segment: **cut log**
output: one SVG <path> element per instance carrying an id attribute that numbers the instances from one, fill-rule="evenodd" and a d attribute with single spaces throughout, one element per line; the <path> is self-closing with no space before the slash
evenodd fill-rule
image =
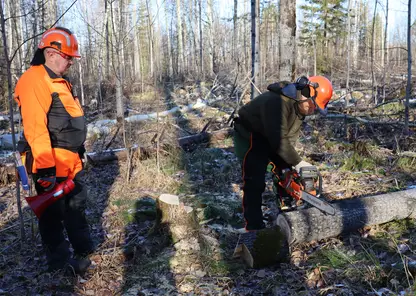
<path id="1" fill-rule="evenodd" d="M 363 227 L 386 223 L 390 221 L 416 217 L 416 189 L 409 189 L 409 190 L 387 193 L 378 195 L 333 202 L 332 204 L 336 210 L 336 214 L 332 216 L 326 215 L 316 208 L 309 208 L 280 214 L 276 219 L 276 223 L 285 234 L 290 245 L 324 239 L 336 236 L 357 230 Z"/>
<path id="2" fill-rule="evenodd" d="M 125 118 L 125 121 L 130 122 L 138 122 L 150 120 L 157 120 L 160 118 L 175 114 L 176 113 L 185 113 L 194 110 L 204 109 L 207 105 L 201 100 L 199 98 L 195 104 L 190 104 L 186 106 L 178 106 L 173 108 L 169 110 L 159 112 L 155 112 L 147 114 L 143 114 L 135 115 Z M 88 124 L 87 129 L 87 137 L 91 137 L 93 135 L 100 137 L 101 135 L 108 134 L 111 130 L 112 126 L 113 126 L 118 122 L 115 120 L 106 119 L 104 120 L 100 120 L 93 123 Z"/>
<path id="3" fill-rule="evenodd" d="M 289 261 L 289 249 L 285 235 L 280 229 L 279 227 L 275 226 L 276 227 L 263 229 L 259 231 L 247 232 L 240 235 L 233 256 L 235 258 L 241 257 L 250 268 L 262 268 L 271 265 Z"/>
<path id="4" fill-rule="evenodd" d="M 209 133 L 205 132 L 180 138 L 178 141 L 179 146 L 183 148 L 184 150 L 189 151 L 194 150 L 197 146 L 197 145 L 205 143 L 213 143 L 224 140 L 228 137 L 232 136 L 233 132 L 233 129 L 229 128 L 225 129 L 224 129 Z"/>
<path id="5" fill-rule="evenodd" d="M 87 160 L 93 164 L 100 164 L 109 162 L 114 161 L 122 161 L 127 159 L 127 151 L 124 147 L 119 149 L 115 149 L 102 151 L 103 152 L 97 153 L 93 152 L 87 153 Z M 131 152 L 135 154 L 139 159 L 148 159 L 151 155 L 155 155 L 156 151 L 155 149 L 135 146 L 131 148 Z"/>
<path id="6" fill-rule="evenodd" d="M 191 238 L 199 235 L 199 224 L 195 212 L 192 207 L 186 206 L 182 203 L 180 201 L 178 196 L 169 194 L 161 194 L 157 200 L 157 223 L 155 228 L 165 235 L 169 236 L 174 244 L 182 240 Z"/>

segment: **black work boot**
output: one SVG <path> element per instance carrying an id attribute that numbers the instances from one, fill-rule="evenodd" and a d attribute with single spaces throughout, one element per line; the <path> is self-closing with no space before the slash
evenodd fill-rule
<path id="1" fill-rule="evenodd" d="M 83 276 L 88 269 L 90 267 L 91 263 L 90 259 L 87 257 L 83 257 L 85 258 L 70 258 L 67 263 L 65 267 L 66 267 L 66 272 L 68 272 L 71 274 L 77 274 Z"/>
<path id="2" fill-rule="evenodd" d="M 245 225 L 245 230 L 248 231 L 255 231 L 263 229 L 267 226 L 265 224 L 262 220 L 261 222 L 253 223 L 247 222 L 246 227 Z"/>
<path id="3" fill-rule="evenodd" d="M 46 246 L 46 254 L 48 266 L 48 270 L 52 272 L 64 268 L 70 257 L 69 244 L 67 241 L 64 241 L 61 243 L 56 247 L 50 247 Z"/>

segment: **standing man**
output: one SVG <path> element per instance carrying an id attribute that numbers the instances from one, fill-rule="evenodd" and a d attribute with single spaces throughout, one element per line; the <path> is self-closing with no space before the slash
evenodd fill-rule
<path id="1" fill-rule="evenodd" d="M 271 161 L 280 169 L 295 167 L 298 172 L 304 167 L 312 165 L 302 160 L 294 147 L 298 139 L 301 126 L 305 116 L 312 115 L 317 110 L 325 114 L 327 105 L 332 96 L 332 84 L 327 78 L 320 76 L 307 77 L 302 76 L 295 83 L 283 82 L 275 83 L 268 86 L 268 91 L 258 96 L 240 109 L 234 123 L 235 134 L 234 139 L 236 155 L 242 160 L 243 186 L 243 212 L 246 223 L 245 227 L 246 231 L 259 230 L 265 227 L 261 208 L 262 200 L 262 194 L 265 189 L 265 177 L 267 165 Z"/>
<path id="2" fill-rule="evenodd" d="M 89 227 L 85 215 L 85 208 L 87 196 L 87 190 L 82 180 L 83 168 L 81 157 L 85 151 L 84 144 L 86 137 L 86 121 L 79 101 L 74 92 L 71 84 L 65 75 L 67 71 L 74 63 L 74 58 L 80 58 L 77 39 L 71 31 L 62 27 L 55 27 L 48 30 L 43 34 L 30 67 L 20 78 L 15 88 L 15 97 L 20 109 L 24 131 L 24 136 L 30 150 L 29 156 L 26 160 L 32 155 L 31 173 L 35 182 L 35 187 L 38 194 L 52 190 L 56 184 L 61 182 L 68 178 L 73 179 L 76 187 L 73 191 L 47 208 L 39 220 L 39 229 L 46 251 L 47 259 L 50 272 L 67 267 L 71 267 L 75 273 L 83 274 L 92 262 L 86 256 L 93 251 L 93 244 L 90 235 Z M 68 242 L 63 235 L 65 229 L 76 256 L 71 256 Z"/>

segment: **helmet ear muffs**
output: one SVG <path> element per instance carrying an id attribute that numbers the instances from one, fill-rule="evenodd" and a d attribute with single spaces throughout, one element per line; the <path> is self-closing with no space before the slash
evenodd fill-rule
<path id="1" fill-rule="evenodd" d="M 310 87 L 304 87 L 301 91 L 302 96 L 303 96 L 307 98 L 309 98 L 311 95 Z"/>
<path id="2" fill-rule="evenodd" d="M 302 76 L 298 78 L 297 79 L 295 82 L 296 87 L 298 90 L 302 90 L 308 86 L 309 84 L 309 80 L 306 76 Z"/>

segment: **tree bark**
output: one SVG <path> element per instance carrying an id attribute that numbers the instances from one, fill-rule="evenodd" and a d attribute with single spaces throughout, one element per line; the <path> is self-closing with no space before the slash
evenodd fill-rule
<path id="1" fill-rule="evenodd" d="M 258 96 L 259 92 L 256 84 L 258 84 L 260 75 L 259 76 L 260 64 L 260 56 L 259 54 L 260 50 L 259 45 L 260 47 L 259 15 L 260 7 L 259 9 L 260 0 L 251 0 L 251 45 L 252 67 L 251 74 L 252 72 L 251 83 L 251 100 Z"/>
<path id="2" fill-rule="evenodd" d="M 354 199 L 336 201 L 332 203 L 337 212 L 334 216 L 326 215 L 316 208 L 309 208 L 280 214 L 275 222 L 285 234 L 290 245 L 324 239 L 355 231 L 366 226 L 370 226 L 389 222 L 395 220 L 410 218 L 416 218 L 416 189 L 408 190 Z"/>
<path id="3" fill-rule="evenodd" d="M 279 51 L 280 55 L 279 64 L 279 80 L 293 81 L 295 79 L 296 59 L 296 1 L 288 0 L 280 0 L 279 9 L 279 45 L 280 49 Z"/>
<path id="4" fill-rule="evenodd" d="M 348 24 L 347 27 L 348 32 L 347 33 L 347 70 L 346 85 L 346 89 L 347 93 L 345 97 L 345 106 L 348 106 L 350 96 L 350 88 L 349 83 L 350 79 L 351 61 L 351 11 L 351 1 L 353 0 L 348 0 L 348 7 L 347 20 Z"/>
<path id="5" fill-rule="evenodd" d="M 203 52 L 203 39 L 202 20 L 202 0 L 198 0 L 198 3 L 199 27 L 199 70 L 201 79 L 204 79 L 204 71 Z"/>
<path id="6" fill-rule="evenodd" d="M 409 134 L 409 101 L 411 96 L 412 84 L 411 79 L 412 81 L 412 62 L 411 41 L 411 31 L 412 27 L 411 22 L 412 22 L 411 17 L 411 0 L 409 0 L 408 3 L 408 20 L 407 37 L 407 41 L 408 65 L 406 94 L 405 113 L 405 119 L 404 134 L 407 135 Z"/>
<path id="7" fill-rule="evenodd" d="M 382 86 L 383 92 L 382 90 L 383 96 L 383 103 L 385 102 L 386 96 L 386 74 L 388 71 L 388 26 L 389 6 L 389 0 L 386 0 L 386 4 L 385 25 L 384 35 L 383 50 L 383 71 Z"/>
<path id="8" fill-rule="evenodd" d="M 170 237 L 172 242 L 176 243 L 182 240 L 192 238 L 199 235 L 199 224 L 195 212 L 192 207 L 186 206 L 182 203 L 180 201 L 178 196 L 169 194 L 162 194 L 157 200 L 157 223 L 155 228 L 165 235 Z"/>
<path id="9" fill-rule="evenodd" d="M 182 26 L 181 5 L 181 0 L 176 0 L 176 6 L 177 26 L 177 31 L 176 29 L 177 36 L 177 40 L 178 60 L 178 64 L 177 68 L 178 74 L 183 74 L 184 64 L 183 46 L 182 33 Z"/>
<path id="10" fill-rule="evenodd" d="M 213 75 L 214 73 L 214 65 L 215 61 L 214 56 L 215 53 L 214 48 L 214 32 L 213 11 L 213 0 L 207 0 L 207 9 L 208 27 L 208 31 L 209 47 L 208 45 L 209 53 L 209 75 Z"/>
<path id="11" fill-rule="evenodd" d="M 238 34 L 237 21 L 238 4 L 238 0 L 234 0 L 233 19 L 233 33 L 232 52 L 232 58 L 233 62 L 236 61 L 237 51 L 236 53 L 237 43 L 237 32 Z"/>
<path id="12" fill-rule="evenodd" d="M 378 102 L 377 101 L 377 92 L 374 91 L 377 86 L 376 78 L 375 74 L 374 63 L 375 56 L 374 58 L 375 52 L 375 30 L 376 16 L 377 6 L 378 0 L 375 0 L 375 3 L 373 17 L 371 40 L 371 50 L 370 54 L 371 60 L 371 64 L 372 84 L 372 98 L 374 101 L 375 106 Z"/>

